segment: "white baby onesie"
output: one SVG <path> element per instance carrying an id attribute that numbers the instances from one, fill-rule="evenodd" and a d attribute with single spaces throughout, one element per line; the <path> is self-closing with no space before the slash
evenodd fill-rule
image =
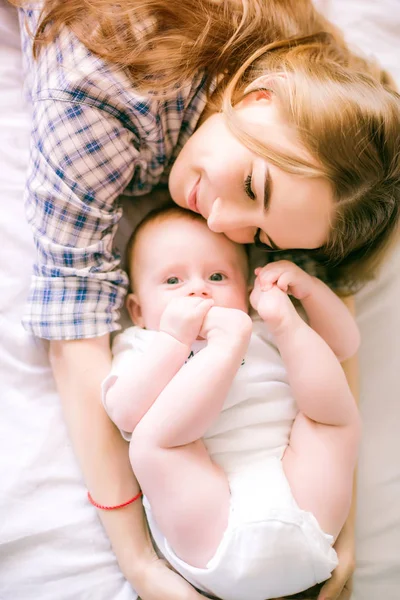
<path id="1" fill-rule="evenodd" d="M 231 491 L 231 502 L 229 523 L 218 550 L 205 569 L 199 569 L 187 564 L 176 555 L 158 528 L 153 516 L 148 500 L 144 497 L 144 505 L 152 534 L 159 549 L 179 573 L 200 590 L 226 600 L 264 600 L 294 593 L 327 579 L 337 564 L 336 554 L 332 547 L 333 538 L 322 531 L 313 515 L 302 510 L 297 506 L 282 468 L 281 459 L 289 441 L 290 432 L 297 410 L 288 382 L 285 366 L 263 322 L 254 320 L 252 334 L 248 348 L 218 418 L 207 431 L 203 439 L 211 458 L 223 468 L 228 477 Z M 131 327 L 118 336 L 113 345 L 114 360 L 111 373 L 103 383 L 103 401 L 106 409 L 106 392 L 125 369 L 132 369 L 132 364 L 154 339 L 156 332 Z M 188 361 L 207 344 L 197 340 L 191 349 Z M 120 432 L 129 441 L 131 433 Z"/>

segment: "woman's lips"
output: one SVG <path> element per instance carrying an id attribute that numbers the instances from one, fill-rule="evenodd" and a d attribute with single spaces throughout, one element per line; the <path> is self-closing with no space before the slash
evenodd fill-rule
<path id="1" fill-rule="evenodd" d="M 200 179 L 195 183 L 189 195 L 187 202 L 188 208 L 193 211 L 198 213 L 200 212 L 197 205 L 197 193 L 199 185 Z"/>

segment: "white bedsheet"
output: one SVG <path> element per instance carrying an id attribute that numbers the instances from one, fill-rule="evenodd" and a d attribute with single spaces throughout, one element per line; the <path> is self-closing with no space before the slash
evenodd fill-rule
<path id="1" fill-rule="evenodd" d="M 137 596 L 120 574 L 111 549 L 93 508 L 87 503 L 84 485 L 67 437 L 47 357 L 47 344 L 26 334 L 19 323 L 29 281 L 33 252 L 30 230 L 25 222 L 22 199 L 26 164 L 28 159 L 29 111 L 23 100 L 19 36 L 14 11 L 0 0 L 0 283 L 0 600 L 134 600 Z M 364 435 L 359 468 L 359 500 L 357 530 L 357 565 L 354 600 L 398 600 L 400 587 L 400 411 L 398 373 L 400 362 L 400 310 L 398 304 L 400 292 L 400 251 L 392 257 L 380 279 L 361 293 L 358 298 L 359 320 L 363 337 L 361 353 L 361 407 L 364 424 Z M 319 0 L 319 4 L 346 29 L 351 40 L 377 55 L 399 79 L 400 0 Z M 130 229 L 125 221 L 122 232 Z"/>
<path id="2" fill-rule="evenodd" d="M 0 301 L 0 576 L 0 600 L 135 600 L 136 594 L 123 578 L 94 509 L 87 501 L 84 486 L 68 440 L 47 357 L 47 344 L 28 335 L 19 323 L 28 286 L 34 249 L 30 231 L 25 221 L 22 197 L 29 142 L 29 112 L 23 101 L 19 35 L 14 10 L 8 10 L 0 0 L 0 237 L 1 242 L 0 275 L 1 288 Z"/>

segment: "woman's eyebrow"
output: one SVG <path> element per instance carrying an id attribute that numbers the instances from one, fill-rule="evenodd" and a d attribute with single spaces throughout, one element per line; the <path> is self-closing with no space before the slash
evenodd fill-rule
<path id="1" fill-rule="evenodd" d="M 263 207 L 264 213 L 268 211 L 270 207 L 270 203 L 272 183 L 270 172 L 267 165 L 266 170 L 264 186 L 264 209 Z M 272 240 L 269 235 L 265 234 L 269 241 L 270 245 L 273 250 L 282 250 Z"/>
<path id="2" fill-rule="evenodd" d="M 270 204 L 271 190 L 272 184 L 270 174 L 268 167 L 266 169 L 266 173 L 264 185 L 264 209 L 263 207 L 264 212 L 267 212 L 269 208 Z"/>

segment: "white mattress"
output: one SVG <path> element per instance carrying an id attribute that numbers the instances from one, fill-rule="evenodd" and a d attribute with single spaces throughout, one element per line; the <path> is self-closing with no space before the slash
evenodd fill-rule
<path id="1" fill-rule="evenodd" d="M 134 600 L 137 596 L 120 574 L 111 549 L 93 508 L 87 503 L 84 486 L 67 437 L 47 357 L 47 343 L 26 335 L 19 322 L 30 276 L 33 248 L 30 232 L 24 220 L 22 196 L 28 155 L 29 127 L 29 108 L 24 105 L 18 30 L 14 10 L 0 0 L 0 200 L 2 204 L 0 215 L 0 283 L 0 600 Z M 400 310 L 398 304 L 400 293 L 400 251 L 390 261 L 380 279 L 358 296 L 358 310 L 363 339 L 361 351 L 361 408 L 364 424 L 364 432 L 359 471 L 359 500 L 357 528 L 357 566 L 354 596 L 355 600 L 399 600 L 400 586 L 400 398 L 397 374 L 400 364 Z M 350 39 L 378 57 L 400 80 L 399 56 L 400 18 L 399 0 L 321 0 L 317 3 L 345 28 Z M 122 224 L 122 232 L 129 232 L 127 221 Z"/>

